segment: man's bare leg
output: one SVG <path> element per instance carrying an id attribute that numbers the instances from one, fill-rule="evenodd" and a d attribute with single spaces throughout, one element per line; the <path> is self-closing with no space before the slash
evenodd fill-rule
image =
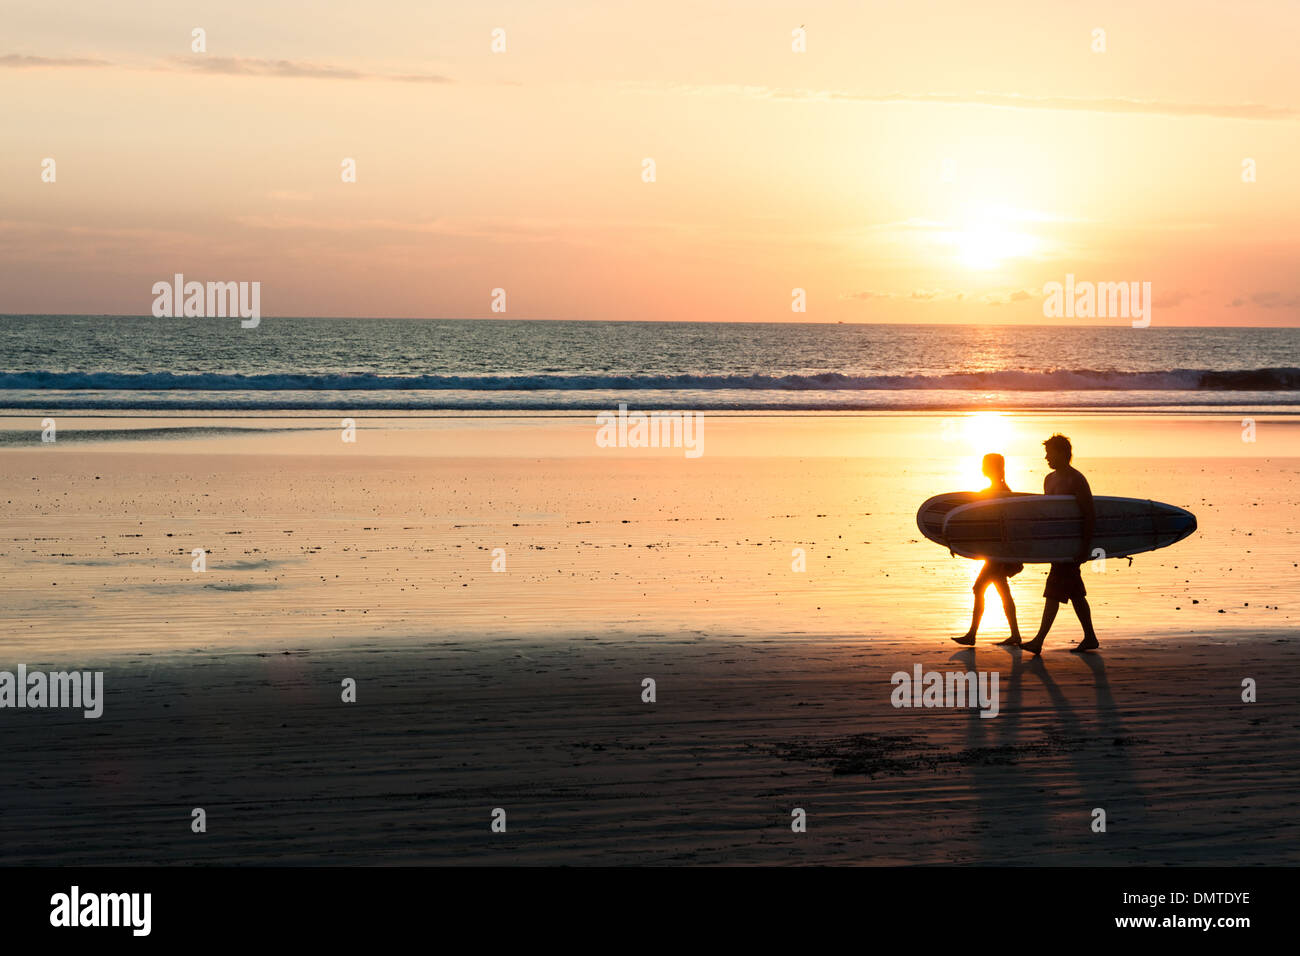
<path id="1" fill-rule="evenodd" d="M 1059 602 L 1053 599 L 1046 599 L 1039 630 L 1034 639 L 1027 643 L 1021 644 L 1022 648 L 1036 655 L 1041 654 L 1044 640 L 1053 624 L 1059 608 Z"/>
<path id="2" fill-rule="evenodd" d="M 1096 637 L 1092 622 L 1090 606 L 1084 597 L 1073 600 L 1075 612 L 1083 628 L 1084 638 L 1077 646 L 1071 649 L 1072 652 L 1081 653 L 1095 649 L 1099 647 L 1099 643 Z"/>

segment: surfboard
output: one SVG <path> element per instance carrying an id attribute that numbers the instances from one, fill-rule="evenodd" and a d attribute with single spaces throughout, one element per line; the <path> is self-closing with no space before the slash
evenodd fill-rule
<path id="1" fill-rule="evenodd" d="M 924 537 L 939 544 L 947 546 L 943 537 L 943 524 L 949 513 L 956 507 L 977 501 L 990 500 L 985 492 L 973 492 L 967 491 L 943 493 L 930 498 L 921 505 L 916 516 L 917 526 Z M 1012 493 L 1018 497 L 1029 493 Z"/>
<path id="2" fill-rule="evenodd" d="M 1076 560 L 1081 543 L 1082 518 L 1076 498 L 1070 495 L 1020 495 L 1009 498 L 984 499 L 955 506 L 944 519 L 941 544 L 963 557 L 1025 563 L 1044 563 Z M 1181 508 L 1153 500 L 1120 497 L 1094 496 L 1096 518 L 1091 548 L 1101 549 L 1106 557 L 1123 557 L 1167 547 L 1189 536 L 1197 529 L 1196 516 Z"/>

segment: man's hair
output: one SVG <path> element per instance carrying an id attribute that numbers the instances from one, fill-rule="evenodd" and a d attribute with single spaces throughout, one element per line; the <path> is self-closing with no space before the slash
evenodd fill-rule
<path id="1" fill-rule="evenodd" d="M 1048 451 L 1052 451 L 1057 450 L 1064 455 L 1068 462 L 1072 457 L 1072 446 L 1070 440 L 1062 434 L 1056 433 L 1051 436 L 1043 442 L 1044 445 Z"/>
<path id="2" fill-rule="evenodd" d="M 996 453 L 985 454 L 982 461 L 983 468 L 986 473 L 991 471 L 999 476 L 1005 477 L 1005 461 L 1003 455 Z"/>

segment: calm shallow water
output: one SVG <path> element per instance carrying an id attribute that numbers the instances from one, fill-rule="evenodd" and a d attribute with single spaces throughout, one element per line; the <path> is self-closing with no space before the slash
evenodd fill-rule
<path id="1" fill-rule="evenodd" d="M 594 449 L 591 424 L 566 419 L 409 422 L 388 429 L 367 426 L 355 446 L 340 442 L 338 428 L 215 433 L 207 424 L 192 438 L 75 441 L 0 448 L 0 471 L 11 518 L 0 556 L 0 605 L 9 648 L 50 655 L 113 649 L 272 648 L 415 640 L 659 636 L 672 640 L 748 636 L 768 639 L 945 640 L 967 627 L 976 562 L 954 558 L 918 534 L 914 510 L 931 494 L 978 486 L 979 455 L 993 442 L 1008 454 L 1008 479 L 1018 491 L 1042 488 L 1041 437 L 1058 425 L 1073 435 L 1095 492 L 1155 498 L 1188 508 L 1198 516 L 1199 532 L 1174 547 L 1088 570 L 1087 583 L 1102 641 L 1175 635 L 1231 640 L 1246 632 L 1265 640 L 1293 631 L 1300 609 L 1295 562 L 1300 503 L 1292 491 L 1300 475 L 1294 423 L 1268 422 L 1249 446 L 1231 419 L 1038 416 L 1030 420 L 969 420 L 978 429 L 943 440 L 941 415 L 709 419 L 706 455 L 700 459 Z M 1043 566 L 1032 566 L 1012 581 L 1025 630 L 1033 627 L 1042 608 Z M 1002 633 L 1001 610 L 991 599 L 986 623 L 990 637 Z M 207 572 L 192 570 L 194 548 L 208 550 Z M 508 555 L 507 574 L 492 571 L 493 550 Z M 1061 643 L 1078 631 L 1069 614 L 1061 620 Z"/>

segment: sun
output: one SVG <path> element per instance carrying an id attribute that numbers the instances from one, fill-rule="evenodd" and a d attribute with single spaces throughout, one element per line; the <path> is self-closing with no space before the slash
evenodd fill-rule
<path id="1" fill-rule="evenodd" d="M 984 271 L 996 268 L 1008 259 L 1024 257 L 1032 253 L 1035 247 L 1035 241 L 1032 236 L 1011 230 L 993 222 L 987 221 L 973 224 L 955 235 L 959 261 L 969 268 Z"/>
<path id="2" fill-rule="evenodd" d="M 1043 241 L 1023 228 L 1024 223 L 1041 221 L 1043 217 L 1023 210 L 989 204 L 969 207 L 951 229 L 940 234 L 940 242 L 951 250 L 957 261 L 968 269 L 979 271 L 987 271 L 1000 267 L 1009 260 L 1030 257 L 1041 251 Z"/>

